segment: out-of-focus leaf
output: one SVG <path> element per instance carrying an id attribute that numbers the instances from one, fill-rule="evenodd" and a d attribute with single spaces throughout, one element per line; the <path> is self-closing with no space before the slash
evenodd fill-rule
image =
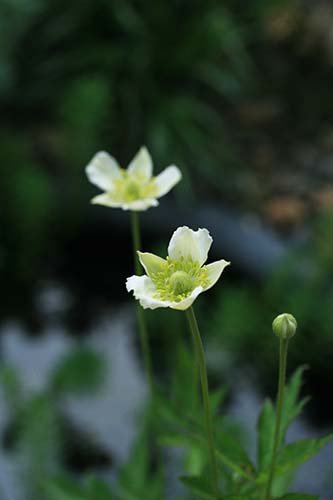
<path id="1" fill-rule="evenodd" d="M 216 432 L 217 446 L 216 453 L 219 460 L 242 476 L 250 480 L 254 480 L 255 468 L 244 449 L 242 447 L 233 437 L 226 433 L 222 431 Z"/>
<path id="2" fill-rule="evenodd" d="M 276 498 L 276 500 L 318 500 L 319 498 L 319 496 L 315 495 L 310 495 L 299 493 L 290 493 Z"/>
<path id="3" fill-rule="evenodd" d="M 275 471 L 276 476 L 286 473 L 302 464 L 322 449 L 333 437 L 333 435 L 329 435 L 323 438 L 313 438 L 305 439 L 289 444 L 282 450 L 278 456 Z M 269 472 L 267 468 L 258 475 L 257 482 L 262 483 L 267 481 Z"/>
<path id="4" fill-rule="evenodd" d="M 304 365 L 297 369 L 288 382 L 285 388 L 283 402 L 283 407 L 281 419 L 281 439 L 285 435 L 286 431 L 292 420 L 296 418 L 301 412 L 306 403 L 308 402 L 309 398 L 305 398 L 300 401 L 298 401 L 300 391 L 302 383 L 303 374 L 307 367 Z"/>
<path id="5" fill-rule="evenodd" d="M 257 426 L 257 459 L 258 467 L 259 471 L 265 469 L 270 463 L 272 457 L 274 438 L 275 412 L 271 401 L 267 399 L 264 404 L 260 413 Z"/>
<path id="6" fill-rule="evenodd" d="M 103 380 L 105 373 L 105 366 L 103 358 L 100 355 L 89 348 L 85 347 L 81 347 L 75 349 L 63 359 L 60 361 L 53 374 L 51 382 L 51 387 L 59 394 L 71 392 L 89 392 L 94 391 Z"/>
<path id="7" fill-rule="evenodd" d="M 3 366 L 0 370 L 0 379 L 6 400 L 10 408 L 10 410 L 14 411 L 18 409 L 22 395 L 21 394 L 21 385 L 15 369 L 8 366 Z"/>
<path id="8" fill-rule="evenodd" d="M 73 481 L 66 477 L 62 477 L 60 478 L 54 479 L 46 481 L 44 485 L 44 490 L 47 496 L 47 500 L 87 500 L 81 488 Z"/>
<path id="9" fill-rule="evenodd" d="M 201 498 L 205 500 L 215 500 L 216 496 L 213 491 L 211 483 L 206 476 L 181 476 L 179 479 L 189 488 L 197 495 Z"/>
<path id="10" fill-rule="evenodd" d="M 119 476 L 118 485 L 118 489 L 121 500 L 141 500 L 143 497 L 146 500 L 163 500 L 164 496 L 164 478 L 162 470 L 158 467 L 153 471 L 152 468 L 152 459 L 150 451 L 150 443 L 148 437 L 147 432 L 143 431 L 136 443 L 129 461 L 123 468 Z"/>
<path id="11" fill-rule="evenodd" d="M 92 476 L 86 479 L 85 490 L 86 496 L 88 500 L 113 500 L 114 498 L 109 486 L 105 483 L 95 477 L 96 476 Z"/>

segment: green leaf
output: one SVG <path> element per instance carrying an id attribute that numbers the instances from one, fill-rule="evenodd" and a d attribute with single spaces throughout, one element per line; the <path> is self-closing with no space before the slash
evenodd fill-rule
<path id="1" fill-rule="evenodd" d="M 283 474 L 294 468 L 299 466 L 309 459 L 318 452 L 333 438 L 333 434 L 332 434 L 322 438 L 310 438 L 301 440 L 290 444 L 286 446 L 278 456 L 277 461 L 277 468 L 278 474 Z"/>
<path id="2" fill-rule="evenodd" d="M 275 410 L 270 400 L 266 400 L 264 404 L 258 420 L 257 429 L 258 433 L 257 456 L 258 469 L 261 471 L 267 468 L 271 460 L 273 449 L 275 422 Z M 302 377 L 306 366 L 300 366 L 295 372 L 286 386 L 284 394 L 283 408 L 281 419 L 280 445 L 284 440 L 285 434 L 290 424 L 295 417 L 299 415 L 309 398 L 298 401 L 298 399 L 302 383 Z"/>
<path id="3" fill-rule="evenodd" d="M 319 498 L 319 496 L 315 495 L 310 495 L 299 493 L 291 493 L 284 495 L 275 499 L 276 500 L 318 500 Z"/>
<path id="4" fill-rule="evenodd" d="M 152 457 L 150 451 L 148 431 L 144 430 L 139 436 L 136 442 L 130 459 L 123 468 L 119 475 L 117 487 L 119 491 L 119 497 L 123 500 L 142 500 L 140 499 L 150 500 L 163 499 L 164 483 L 164 479 L 163 472 L 160 468 L 155 466 L 154 473 L 152 473 Z"/>
<path id="5" fill-rule="evenodd" d="M 205 500 L 215 500 L 216 497 L 211 487 L 211 485 L 208 481 L 206 477 L 202 476 L 181 476 L 179 479 L 189 488 L 197 495 L 201 498 Z"/>
<path id="6" fill-rule="evenodd" d="M 212 415 L 214 415 L 223 402 L 225 398 L 226 392 L 226 387 L 221 387 L 210 394 L 210 403 L 211 411 Z"/>
<path id="7" fill-rule="evenodd" d="M 87 477 L 85 489 L 87 499 L 92 500 L 113 500 L 114 498 L 110 490 L 109 486 L 100 480 L 93 476 Z"/>
<path id="8" fill-rule="evenodd" d="M 323 438 L 318 438 L 306 439 L 291 443 L 284 448 L 277 457 L 277 461 L 275 471 L 276 476 L 286 473 L 302 464 L 322 449 L 333 437 L 333 435 L 330 435 Z M 258 475 L 257 482 L 260 484 L 266 482 L 268 478 L 268 467 Z"/>
<path id="9" fill-rule="evenodd" d="M 79 347 L 81 348 L 76 348 L 59 363 L 53 374 L 51 387 L 58 393 L 79 392 L 90 392 L 96 389 L 101 382 L 102 382 L 105 371 L 105 366 L 103 360 L 100 355 L 89 348 L 85 347 Z"/>
<path id="10" fill-rule="evenodd" d="M 259 472 L 269 466 L 272 457 L 274 437 L 275 415 L 275 411 L 271 402 L 268 398 L 264 403 L 258 420 L 257 429 L 258 440 L 257 447 L 257 460 Z"/>
<path id="11" fill-rule="evenodd" d="M 71 480 L 68 478 L 62 477 L 56 479 L 50 480 L 44 485 L 44 489 L 46 493 L 48 500 L 83 500 L 85 497 L 81 489 Z"/>
<path id="12" fill-rule="evenodd" d="M 248 479 L 254 479 L 255 468 L 244 449 L 242 447 L 235 439 L 228 434 L 221 431 L 216 433 L 217 443 L 217 458 L 223 463 L 244 477 Z"/>
<path id="13" fill-rule="evenodd" d="M 293 374 L 285 388 L 284 394 L 282 415 L 281 420 L 281 439 L 283 440 L 286 432 L 292 420 L 296 418 L 301 412 L 306 403 L 308 402 L 309 398 L 307 397 L 298 402 L 300 390 L 302 385 L 303 377 L 303 373 L 307 368 L 306 364 L 298 368 Z"/>
<path id="14" fill-rule="evenodd" d="M 240 495 L 233 495 L 229 496 L 223 497 L 223 500 L 252 500 L 253 496 L 252 498 L 248 496 Z"/>

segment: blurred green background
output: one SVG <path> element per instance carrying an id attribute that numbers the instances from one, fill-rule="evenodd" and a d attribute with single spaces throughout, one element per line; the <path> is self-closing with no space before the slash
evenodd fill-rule
<path id="1" fill-rule="evenodd" d="M 87 180 L 83 169 L 97 150 L 107 150 L 125 167 L 143 143 L 152 152 L 156 173 L 172 162 L 180 167 L 185 178 L 155 211 L 153 224 L 147 213 L 141 216 L 145 249 L 165 252 L 171 228 L 180 225 L 178 214 L 187 213 L 189 227 L 209 205 L 222 220 L 208 229 L 217 230 L 222 243 L 212 254 L 233 261 L 219 285 L 199 301 L 198 312 L 209 354 L 211 348 L 210 372 L 214 386 L 228 382 L 232 373 L 248 371 L 259 394 L 275 392 L 276 344 L 270 330 L 271 319 L 282 310 L 292 312 L 299 320 L 299 333 L 291 345 L 290 370 L 302 362 L 309 365 L 306 388 L 313 398 L 308 417 L 314 426 L 333 426 L 333 410 L 329 395 L 333 376 L 333 285 L 333 114 L 332 81 L 333 44 L 332 33 L 333 8 L 330 1 L 264 0 L 241 1 L 129 0 L 0 0 L 0 197 L 0 280 L 2 287 L 0 314 L 3 337 L 12 321 L 19 325 L 32 343 L 42 338 L 51 321 L 71 338 L 75 347 L 51 374 L 46 391 L 31 399 L 20 393 L 16 372 L 3 354 L 3 384 L 12 410 L 6 422 L 4 446 L 11 449 L 18 440 L 28 446 L 36 413 L 51 427 L 58 403 L 64 393 L 93 387 L 85 374 L 88 366 L 96 386 L 103 377 L 103 363 L 94 351 L 86 350 L 90 330 L 107 310 L 114 312 L 133 304 L 125 292 L 124 279 L 133 272 L 128 216 L 109 209 L 90 206 L 89 199 L 98 192 Z M 163 384 L 173 367 L 174 348 L 184 327 L 182 316 L 171 311 L 148 313 L 157 376 Z M 283 247 L 283 258 L 273 259 L 261 274 L 246 257 L 249 248 L 231 235 L 244 226 L 255 249 L 257 231 Z M 82 453 L 76 454 L 70 463 L 87 470 L 105 459 L 89 447 L 87 463 L 81 464 Z M 45 289 L 61 290 L 63 307 L 42 307 Z M 227 246 L 223 248 L 224 214 L 232 214 Z M 66 435 L 66 425 L 55 426 L 60 435 Z M 160 214 L 162 227 L 157 235 L 155 224 Z M 25 430 L 15 424 L 26 421 Z"/>

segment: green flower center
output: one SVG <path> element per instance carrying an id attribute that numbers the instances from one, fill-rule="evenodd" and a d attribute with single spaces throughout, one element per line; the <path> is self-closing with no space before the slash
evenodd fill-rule
<path id="1" fill-rule="evenodd" d="M 125 186 L 125 193 L 128 198 L 132 200 L 134 200 L 140 198 L 140 186 L 136 181 L 129 179 L 128 179 Z"/>
<path id="2" fill-rule="evenodd" d="M 137 176 L 128 174 L 126 170 L 121 170 L 121 176 L 113 180 L 113 188 L 110 192 L 110 195 L 115 201 L 124 202 L 124 203 L 147 198 L 154 198 L 156 194 L 156 184 L 154 178 L 147 180 L 143 180 Z"/>
<path id="3" fill-rule="evenodd" d="M 186 259 L 182 258 L 178 260 L 171 260 L 168 256 L 164 265 L 163 263 L 160 271 L 151 275 L 151 278 L 155 284 L 156 290 L 154 298 L 167 301 L 178 302 L 189 296 L 196 287 L 200 286 L 205 287 L 209 284 L 208 274 L 206 266 L 200 267 L 199 263 L 191 258 Z"/>
<path id="4" fill-rule="evenodd" d="M 187 272 L 183 271 L 177 271 L 173 274 L 172 274 L 169 280 L 169 284 L 170 288 L 175 295 L 180 295 L 185 294 L 193 290 L 193 279 Z"/>

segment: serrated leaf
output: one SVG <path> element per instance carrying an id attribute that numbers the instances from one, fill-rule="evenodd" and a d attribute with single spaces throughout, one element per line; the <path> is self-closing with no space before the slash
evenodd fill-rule
<path id="1" fill-rule="evenodd" d="M 333 438 L 333 434 L 332 434 L 322 438 L 309 438 L 298 441 L 287 445 L 277 457 L 277 472 L 278 470 L 280 475 L 286 473 L 290 470 L 302 464 L 309 459 L 318 452 Z"/>
<path id="2" fill-rule="evenodd" d="M 283 406 L 281 420 L 281 440 L 283 440 L 286 432 L 291 422 L 298 416 L 309 399 L 308 396 L 300 401 L 298 401 L 300 390 L 302 386 L 303 378 L 303 373 L 307 368 L 306 364 L 298 368 L 291 377 L 288 383 L 285 388 L 283 402 Z"/>
<path id="3" fill-rule="evenodd" d="M 276 476 L 284 474 L 301 465 L 322 449 L 333 437 L 333 435 L 330 435 L 323 438 L 315 438 L 305 439 L 289 444 L 282 450 L 278 456 L 275 471 Z M 259 475 L 256 481 L 260 484 L 267 481 L 268 477 L 268 468 Z"/>
<path id="4" fill-rule="evenodd" d="M 272 457 L 274 438 L 275 415 L 275 411 L 272 404 L 270 400 L 267 399 L 264 403 L 260 414 L 258 419 L 257 430 L 258 441 L 257 444 L 257 460 L 259 472 L 269 466 Z"/>
<path id="5" fill-rule="evenodd" d="M 244 449 L 242 447 L 232 436 L 221 431 L 216 433 L 217 443 L 217 447 L 216 451 L 217 457 L 220 461 L 244 477 L 248 479 L 254 479 L 255 468 Z"/>
<path id="6" fill-rule="evenodd" d="M 182 476 L 178 478 L 189 488 L 197 495 L 201 498 L 205 500 L 215 500 L 216 497 L 212 489 L 211 485 L 205 477 L 201 476 Z"/>
<path id="7" fill-rule="evenodd" d="M 265 469 L 269 466 L 272 456 L 274 439 L 275 423 L 275 410 L 270 400 L 266 400 L 259 416 L 257 427 L 258 434 L 257 455 L 257 461 L 259 472 Z M 293 374 L 285 388 L 281 420 L 280 445 L 283 443 L 286 432 L 292 420 L 298 416 L 307 402 L 308 398 L 298 401 L 298 399 L 302 383 L 302 377 L 306 366 L 301 366 Z"/>

